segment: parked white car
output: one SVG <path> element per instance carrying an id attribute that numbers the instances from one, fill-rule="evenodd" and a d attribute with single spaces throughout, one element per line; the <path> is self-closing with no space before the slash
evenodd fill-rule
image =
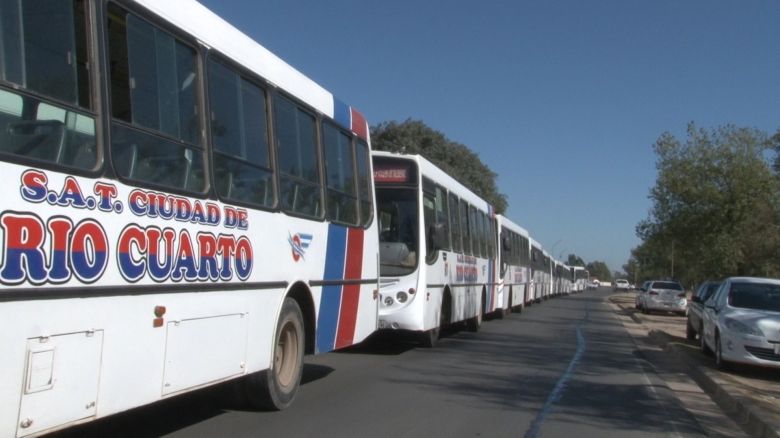
<path id="1" fill-rule="evenodd" d="M 641 310 L 644 297 L 643 294 L 647 292 L 648 286 L 653 282 L 651 281 L 646 281 L 638 288 L 637 293 L 635 301 L 635 308 Z"/>
<path id="2" fill-rule="evenodd" d="M 700 332 L 701 347 L 704 352 L 713 351 L 718 368 L 725 368 L 729 362 L 750 364 L 780 368 L 780 279 L 774 279 L 750 277 L 733 277 L 725 280 L 714 294 L 705 302 L 702 322 L 703 326 Z"/>
<path id="3" fill-rule="evenodd" d="M 627 291 L 631 288 L 629 283 L 627 280 L 623 279 L 616 279 L 613 288 L 614 291 L 623 290 Z"/>
<path id="4" fill-rule="evenodd" d="M 686 294 L 682 286 L 677 281 L 651 281 L 639 295 L 639 305 L 643 313 L 648 313 L 652 311 L 674 312 L 685 316 L 687 308 L 687 301 Z"/>

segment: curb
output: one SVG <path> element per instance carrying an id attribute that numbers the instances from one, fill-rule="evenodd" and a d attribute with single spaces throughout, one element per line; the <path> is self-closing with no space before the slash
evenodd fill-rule
<path id="1" fill-rule="evenodd" d="M 664 350 L 685 363 L 688 367 L 692 378 L 713 400 L 719 406 L 752 436 L 759 438 L 780 438 L 780 424 L 767 418 L 762 409 L 751 400 L 731 388 L 729 384 L 720 382 L 712 375 L 713 371 L 696 364 L 678 344 L 671 342 L 666 331 L 653 330 L 648 334 L 652 338 L 663 338 L 667 342 L 664 346 Z"/>

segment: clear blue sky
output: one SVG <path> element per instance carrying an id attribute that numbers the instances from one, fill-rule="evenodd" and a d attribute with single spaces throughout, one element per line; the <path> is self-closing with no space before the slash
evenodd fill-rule
<path id="1" fill-rule="evenodd" d="M 574 252 L 587 261 L 602 260 L 613 270 L 619 269 L 639 242 L 634 232 L 635 225 L 646 216 L 651 205 L 647 196 L 657 177 L 652 144 L 666 130 L 682 138 L 688 121 L 707 128 L 732 123 L 773 133 L 780 128 L 780 1 L 774 0 L 536 0 L 532 1 L 398 0 L 379 2 L 351 0 L 307 1 L 201 0 L 209 8 L 348 103 L 362 111 L 372 125 L 382 121 L 418 119 L 478 153 L 482 160 L 499 174 L 499 189 L 509 197 L 509 217 L 529 230 L 556 257 Z"/>

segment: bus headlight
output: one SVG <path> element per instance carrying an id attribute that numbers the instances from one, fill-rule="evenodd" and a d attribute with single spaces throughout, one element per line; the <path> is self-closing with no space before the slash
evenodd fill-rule
<path id="1" fill-rule="evenodd" d="M 400 303 L 404 303 L 407 301 L 408 297 L 407 293 L 402 291 L 401 291 L 396 294 L 396 300 Z"/>
<path id="2" fill-rule="evenodd" d="M 394 298 L 388 295 L 384 299 L 384 304 L 387 306 L 391 306 L 394 302 Z"/>

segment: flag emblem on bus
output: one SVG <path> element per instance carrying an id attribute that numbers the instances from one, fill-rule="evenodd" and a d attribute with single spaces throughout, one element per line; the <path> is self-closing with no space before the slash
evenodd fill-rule
<path id="1" fill-rule="evenodd" d="M 303 259 L 307 248 L 308 248 L 313 238 L 312 234 L 305 234 L 297 233 L 294 235 L 288 234 L 288 242 L 291 246 L 292 256 L 295 262 L 297 262 L 301 259 Z"/>

